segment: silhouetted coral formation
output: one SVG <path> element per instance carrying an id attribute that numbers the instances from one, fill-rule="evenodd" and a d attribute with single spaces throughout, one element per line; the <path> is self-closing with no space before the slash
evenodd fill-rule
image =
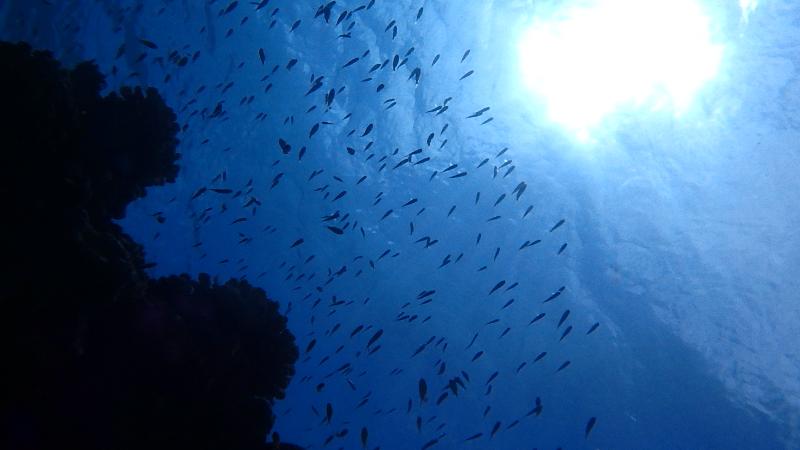
<path id="1" fill-rule="evenodd" d="M 84 62 L 72 70 L 63 69 L 50 53 L 33 51 L 25 44 L 0 43 L 0 120 L 4 144 L 0 153 L 0 198 L 5 212 L 0 237 L 0 250 L 6 262 L 0 281 L 0 344 L 5 364 L 0 412 L 3 449 L 50 448 L 113 449 L 156 448 L 261 449 L 274 420 L 271 409 L 273 399 L 282 398 L 299 352 L 277 306 L 262 290 L 235 279 L 220 285 L 205 274 L 196 281 L 185 275 L 152 280 L 146 276 L 143 250 L 111 220 L 123 217 L 127 203 L 145 195 L 145 188 L 174 181 L 178 171 L 175 116 L 155 90 L 122 89 L 120 94 L 99 95 L 105 81 L 95 65 Z"/>

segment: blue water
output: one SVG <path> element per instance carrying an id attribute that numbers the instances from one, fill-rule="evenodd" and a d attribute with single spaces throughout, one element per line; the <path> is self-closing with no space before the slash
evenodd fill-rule
<path id="1" fill-rule="evenodd" d="M 0 2 L 1 38 L 52 50 L 66 65 L 93 58 L 108 77 L 109 91 L 128 84 L 156 86 L 179 116 L 181 171 L 176 184 L 156 188 L 130 207 L 122 226 L 145 246 L 153 275 L 207 272 L 222 279 L 244 276 L 281 304 L 302 353 L 285 399 L 276 403 L 276 426 L 283 440 L 321 449 L 327 437 L 347 429 L 326 448 L 360 448 L 360 429 L 368 428 L 368 448 L 420 448 L 434 439 L 438 449 L 757 449 L 800 448 L 800 248 L 797 194 L 800 190 L 800 3 L 789 0 L 764 0 L 745 18 L 739 1 L 705 1 L 716 39 L 726 47 L 719 73 L 697 96 L 691 114 L 682 117 L 630 110 L 608 119 L 586 143 L 548 119 L 544 100 L 523 89 L 517 59 L 516 42 L 535 9 L 532 1 L 378 1 L 335 24 L 343 11 L 367 5 L 367 1 L 336 1 L 329 23 L 314 14 L 321 2 L 274 0 L 260 10 L 245 0 L 224 15 L 228 0 L 132 1 L 7 0 Z M 252 191 L 238 196 L 208 191 L 191 201 L 200 187 L 248 191 L 252 179 Z M 436 401 L 456 376 L 466 385 L 437 405 Z M 327 403 L 335 410 L 331 424 L 321 424 Z M 419 379 L 428 385 L 427 402 L 420 402 Z M 306 96 L 313 79 L 321 75 L 322 87 Z M 393 56 L 403 59 L 411 47 L 407 62 L 393 70 Z M 338 91 L 328 109 L 324 98 L 332 88 Z M 554 301 L 542 303 L 562 285 L 566 288 Z M 541 398 L 542 414 L 526 416 Z M 447 111 L 427 113 L 450 98 Z M 518 200 L 512 191 L 524 182 L 527 187 Z M 379 330 L 384 334 L 368 349 L 367 341 Z M 591 416 L 597 421 L 587 438 L 584 431 Z M 492 108 L 478 118 L 465 117 L 487 106 Z M 418 85 L 411 77 L 416 67 L 422 71 Z M 409 163 L 394 167 L 417 148 Z M 292 146 L 283 154 L 279 138 Z M 369 74 L 372 65 L 389 63 Z M 542 241 L 520 250 L 524 242 Z"/>

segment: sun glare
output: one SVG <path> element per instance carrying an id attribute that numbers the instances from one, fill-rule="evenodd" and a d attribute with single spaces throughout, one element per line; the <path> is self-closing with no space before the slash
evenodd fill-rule
<path id="1" fill-rule="evenodd" d="M 716 75 L 722 57 L 722 46 L 712 43 L 709 20 L 695 0 L 587 0 L 564 2 L 564 6 L 544 17 L 536 17 L 523 35 L 519 47 L 522 76 L 527 87 L 545 101 L 550 118 L 584 138 L 608 116 L 624 107 L 642 111 L 668 110 L 679 116 L 691 103 L 696 92 Z"/>

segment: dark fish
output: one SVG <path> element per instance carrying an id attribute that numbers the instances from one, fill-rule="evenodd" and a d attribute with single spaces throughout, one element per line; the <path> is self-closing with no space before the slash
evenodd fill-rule
<path id="1" fill-rule="evenodd" d="M 533 207 L 531 204 L 526 210 L 522 217 L 523 219 L 532 211 Z"/>
<path id="2" fill-rule="evenodd" d="M 424 378 L 420 378 L 418 385 L 419 395 L 420 401 L 424 403 L 425 402 L 427 401 L 427 384 Z"/>
<path id="3" fill-rule="evenodd" d="M 565 219 L 562 219 L 560 220 L 548 231 L 552 232 L 561 226 L 565 223 Z"/>
<path id="4" fill-rule="evenodd" d="M 485 107 L 475 112 L 468 116 L 466 117 L 469 118 L 473 118 L 481 116 L 484 113 L 490 110 L 492 108 L 488 107 Z"/>
<path id="5" fill-rule="evenodd" d="M 467 173 L 465 170 L 464 172 L 460 172 L 456 174 L 449 177 L 450 178 L 458 178 L 463 177 L 467 175 Z"/>
<path id="6" fill-rule="evenodd" d="M 383 333 L 383 329 L 379 329 L 369 340 L 367 344 L 367 348 L 368 348 L 373 344 L 381 337 Z"/>
<path id="7" fill-rule="evenodd" d="M 372 130 L 373 129 L 373 125 L 371 122 L 366 128 L 362 135 L 362 137 L 364 137 L 368 135 Z"/>
<path id="8" fill-rule="evenodd" d="M 596 423 L 596 417 L 591 417 L 588 421 L 586 426 L 585 429 L 585 439 L 589 439 L 588 438 L 592 430 Z"/>
<path id="9" fill-rule="evenodd" d="M 429 157 L 425 157 L 420 160 L 415 162 L 414 164 L 415 166 L 430 161 L 431 158 Z"/>
<path id="10" fill-rule="evenodd" d="M 304 239 L 303 238 L 299 238 L 301 239 L 298 239 L 292 244 L 290 248 L 294 248 L 304 243 Z"/>
<path id="11" fill-rule="evenodd" d="M 309 133 L 309 138 L 313 136 L 319 129 L 320 125 L 319 123 L 315 123 L 312 127 Z"/>
<path id="12" fill-rule="evenodd" d="M 570 313 L 570 310 L 568 309 L 564 311 L 558 323 L 557 328 L 561 328 L 560 327 L 565 321 L 568 317 Z"/>
<path id="13" fill-rule="evenodd" d="M 419 20 L 423 14 L 424 8 L 422 7 L 420 7 L 418 11 L 416 16 L 416 20 Z"/>
<path id="14" fill-rule="evenodd" d="M 223 10 L 222 15 L 228 14 L 229 13 L 233 11 L 238 5 L 238 1 L 234 1 L 231 3 Z"/>
<path id="15" fill-rule="evenodd" d="M 571 332 L 573 328 L 572 326 L 568 326 L 565 330 L 560 339 L 558 340 L 561 341 Z"/>
<path id="16" fill-rule="evenodd" d="M 495 292 L 507 283 L 506 282 L 505 280 L 501 280 L 493 287 L 489 293 L 489 295 L 493 294 Z"/>
<path id="17" fill-rule="evenodd" d="M 551 294 L 543 303 L 546 303 L 551 301 L 559 297 L 566 287 L 562 286 L 556 291 Z"/>
<path id="18" fill-rule="evenodd" d="M 153 42 L 149 40 L 145 39 L 139 39 L 139 42 L 146 47 L 152 49 L 158 49 L 158 46 Z"/>
<path id="19" fill-rule="evenodd" d="M 280 137 L 278 142 L 282 152 L 284 155 L 288 154 L 291 150 L 291 145 L 289 144 L 281 138 Z"/>
<path id="20" fill-rule="evenodd" d="M 536 356 L 533 362 L 537 362 L 543 358 L 547 355 L 547 352 L 542 352 Z"/>
<path id="21" fill-rule="evenodd" d="M 205 187 L 201 187 L 192 195 L 191 200 L 193 200 L 197 198 L 201 195 L 206 192 L 207 188 Z"/>
<path id="22" fill-rule="evenodd" d="M 296 59 L 290 59 L 287 64 L 286 66 L 286 70 L 290 70 L 297 64 L 298 60 Z"/>
<path id="23" fill-rule="evenodd" d="M 439 442 L 441 438 L 439 437 L 438 437 L 431 440 L 424 444 L 421 448 L 421 450 L 427 450 Z"/>
<path id="24" fill-rule="evenodd" d="M 360 58 L 359 57 L 355 57 L 347 62 L 343 67 L 344 68 L 348 67 L 354 64 L 359 61 Z"/>
<path id="25" fill-rule="evenodd" d="M 494 425 L 491 432 L 490 438 L 494 436 L 497 432 L 499 429 L 501 425 L 501 422 L 497 421 Z"/>
<path id="26" fill-rule="evenodd" d="M 471 441 L 479 438 L 483 436 L 483 434 L 484 433 L 480 432 L 466 438 L 465 441 Z"/>
<path id="27" fill-rule="evenodd" d="M 468 50 L 466 50 L 462 57 L 460 62 L 463 63 L 464 61 L 469 55 L 471 51 L 469 48 Z"/>
<path id="28" fill-rule="evenodd" d="M 512 191 L 512 195 L 516 193 L 516 200 L 518 200 L 527 188 L 527 184 L 523 181 L 518 184 L 516 188 Z"/>
<path id="29" fill-rule="evenodd" d="M 556 373 L 560 372 L 561 371 L 569 366 L 571 362 L 568 360 L 563 363 L 562 364 L 556 371 Z"/>
<path id="30" fill-rule="evenodd" d="M 333 226 L 327 226 L 328 229 L 335 234 L 340 235 L 344 234 L 343 233 L 343 230 L 340 228 Z"/>
<path id="31" fill-rule="evenodd" d="M 546 314 L 544 313 L 540 313 L 531 320 L 528 325 L 530 325 L 540 320 L 545 317 Z"/>
<path id="32" fill-rule="evenodd" d="M 306 353 L 310 352 L 314 347 L 316 344 L 316 339 L 312 339 L 307 346 L 305 352 Z"/>
<path id="33" fill-rule="evenodd" d="M 300 25 L 302 21 L 298 19 L 298 20 L 295 21 L 291 27 L 290 32 L 292 32 L 297 29 Z"/>
<path id="34" fill-rule="evenodd" d="M 476 332 L 469 344 L 465 349 L 465 350 L 470 348 L 473 345 L 477 338 L 479 334 L 479 333 Z"/>
<path id="35" fill-rule="evenodd" d="M 471 70 L 462 75 L 462 76 L 459 80 L 459 81 L 465 79 L 475 73 L 473 72 L 475 71 Z"/>
<path id="36" fill-rule="evenodd" d="M 472 362 L 473 362 L 480 358 L 484 353 L 483 351 L 478 351 L 473 357 L 471 361 Z"/>
<path id="37" fill-rule="evenodd" d="M 337 26 L 347 17 L 348 13 L 348 11 L 346 10 L 341 13 L 336 22 L 335 26 Z"/>
<path id="38" fill-rule="evenodd" d="M 567 243 L 563 243 L 565 244 L 562 244 L 557 252 L 557 255 L 560 255 L 567 247 Z"/>
<path id="39" fill-rule="evenodd" d="M 586 335 L 588 335 L 595 331 L 599 326 L 600 324 L 601 323 L 597 322 L 596 323 L 592 325 L 590 329 L 587 331 Z"/>
<path id="40" fill-rule="evenodd" d="M 263 48 L 259 48 L 259 49 L 258 53 L 262 66 L 265 62 L 266 57 Z"/>
<path id="41" fill-rule="evenodd" d="M 415 84 L 419 84 L 419 82 L 421 75 L 421 69 L 417 66 L 411 73 L 408 78 L 410 81 L 413 77 L 415 81 Z"/>
<path id="42" fill-rule="evenodd" d="M 364 449 L 367 447 L 368 435 L 368 431 L 366 427 L 362 427 L 360 435 L 361 444 Z"/>
<path id="43" fill-rule="evenodd" d="M 330 424 L 333 416 L 333 408 L 331 404 L 332 403 L 327 403 L 326 406 L 326 412 L 324 422 L 328 424 Z"/>

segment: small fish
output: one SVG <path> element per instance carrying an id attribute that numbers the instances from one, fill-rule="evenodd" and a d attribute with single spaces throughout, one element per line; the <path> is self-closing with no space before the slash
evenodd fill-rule
<path id="1" fill-rule="evenodd" d="M 493 294 L 495 292 L 506 284 L 506 282 L 505 280 L 501 280 L 493 287 L 489 293 L 489 295 Z"/>
<path id="2" fill-rule="evenodd" d="M 533 210 L 533 206 L 531 205 L 529 206 L 528 206 L 525 212 L 522 217 L 523 219 Z"/>
<path id="3" fill-rule="evenodd" d="M 546 314 L 544 313 L 540 313 L 534 317 L 529 323 L 528 325 L 530 325 L 540 320 L 545 317 Z"/>
<path id="4" fill-rule="evenodd" d="M 501 422 L 499 421 L 494 424 L 494 425 L 491 432 L 490 438 L 494 437 L 494 436 L 497 432 L 499 429 L 501 425 Z"/>
<path id="5" fill-rule="evenodd" d="M 483 434 L 482 432 L 478 432 L 478 433 L 472 435 L 466 438 L 464 442 L 469 441 L 475 440 L 483 436 Z"/>
<path id="6" fill-rule="evenodd" d="M 570 314 L 570 310 L 568 309 L 564 311 L 558 323 L 557 328 L 561 328 L 559 327 L 563 324 Z"/>
<path id="7" fill-rule="evenodd" d="M 335 234 L 340 235 L 342 235 L 344 231 L 340 228 L 333 226 L 327 226 L 328 229 Z"/>
<path id="8" fill-rule="evenodd" d="M 586 426 L 585 429 L 585 439 L 588 439 L 589 436 L 596 423 L 596 417 L 591 417 L 588 421 Z"/>
<path id="9" fill-rule="evenodd" d="M 547 353 L 546 351 L 538 354 L 533 361 L 534 363 L 537 362 L 543 358 L 547 355 Z"/>
<path id="10" fill-rule="evenodd" d="M 546 303 L 551 301 L 555 299 L 559 296 L 561 295 L 565 288 L 565 286 L 561 286 L 558 290 L 552 293 L 543 303 Z"/>
<path id="11" fill-rule="evenodd" d="M 475 112 L 468 116 L 466 117 L 469 118 L 473 118 L 481 116 L 483 114 L 491 109 L 490 107 L 485 107 Z"/>
<path id="12" fill-rule="evenodd" d="M 471 51 L 469 48 L 468 50 L 466 50 L 462 57 L 460 62 L 463 63 L 465 60 L 469 55 Z"/>
<path id="13" fill-rule="evenodd" d="M 563 340 L 572 330 L 573 328 L 572 326 L 568 326 L 565 330 L 560 339 L 559 338 L 559 342 Z"/>
<path id="14" fill-rule="evenodd" d="M 586 335 L 588 335 L 595 331 L 599 326 L 600 324 L 599 322 L 595 322 L 597 323 L 593 324 L 587 332 Z"/>
<path id="15" fill-rule="evenodd" d="M 347 62 L 343 67 L 344 68 L 346 68 L 354 64 L 359 61 L 360 58 L 359 57 L 355 57 Z"/>
<path id="16" fill-rule="evenodd" d="M 563 370 L 569 366 L 572 363 L 568 360 L 563 363 L 559 367 L 556 371 L 556 373 L 557 373 Z"/>
<path id="17" fill-rule="evenodd" d="M 292 244 L 290 248 L 294 248 L 304 243 L 304 239 L 303 238 L 299 238 L 301 239 L 298 239 Z"/>
<path id="18" fill-rule="evenodd" d="M 427 384 L 424 378 L 420 378 L 418 385 L 419 395 L 420 401 L 423 403 L 427 401 Z"/>
<path id="19" fill-rule="evenodd" d="M 373 335 L 369 340 L 366 347 L 369 348 L 373 344 L 381 337 L 383 333 L 383 329 L 380 329 L 373 334 Z"/>
<path id="20" fill-rule="evenodd" d="M 463 75 L 461 77 L 458 81 L 463 80 L 474 74 L 474 70 L 470 70 Z"/>
<path id="21" fill-rule="evenodd" d="M 548 231 L 552 232 L 557 229 L 565 223 L 565 219 L 562 219 L 560 220 Z"/>
<path id="22" fill-rule="evenodd" d="M 145 39 L 139 39 L 139 42 L 146 47 L 152 49 L 158 49 L 158 45 L 153 42 L 149 40 Z"/>

